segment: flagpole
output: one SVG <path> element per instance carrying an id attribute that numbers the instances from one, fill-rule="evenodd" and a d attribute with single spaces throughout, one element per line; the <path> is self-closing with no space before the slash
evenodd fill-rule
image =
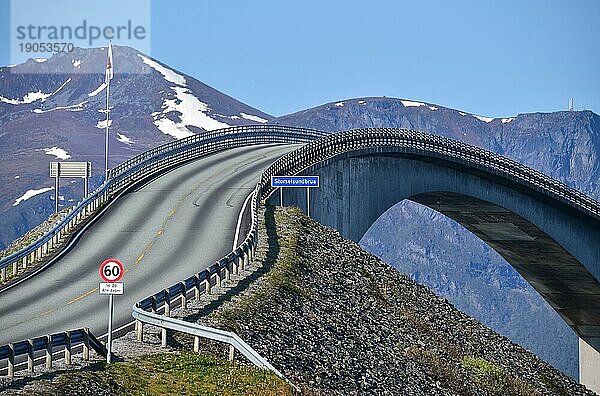
<path id="1" fill-rule="evenodd" d="M 106 95 L 106 121 L 105 144 L 105 181 L 108 180 L 108 163 L 109 141 L 109 92 L 110 80 L 109 78 L 107 82 Z"/>
<path id="2" fill-rule="evenodd" d="M 106 89 L 106 118 L 105 141 L 105 181 L 108 180 L 109 166 L 108 158 L 109 156 L 109 98 L 110 82 L 111 78 L 108 77 L 108 68 L 105 75 L 105 81 L 107 86 Z M 110 58 L 111 47 L 111 43 L 109 40 L 109 45 L 107 48 L 109 58 L 109 62 L 113 62 Z"/>

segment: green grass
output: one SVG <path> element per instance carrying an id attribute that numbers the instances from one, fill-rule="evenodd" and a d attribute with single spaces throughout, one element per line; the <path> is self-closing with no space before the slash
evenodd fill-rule
<path id="1" fill-rule="evenodd" d="M 467 386 L 462 381 L 460 375 L 452 360 L 440 355 L 434 351 L 430 351 L 413 345 L 405 350 L 405 355 L 422 365 L 425 366 L 429 374 L 434 378 L 439 381 L 447 387 L 453 390 L 458 394 L 463 395 L 471 395 L 471 393 Z"/>
<path id="2" fill-rule="evenodd" d="M 492 395 L 523 396 L 532 396 L 540 394 L 528 384 L 521 380 L 508 375 L 501 367 L 485 359 L 466 356 L 461 361 L 463 368 L 470 372 L 478 386 L 487 391 Z"/>
<path id="3" fill-rule="evenodd" d="M 551 390 L 555 393 L 560 396 L 569 396 L 569 393 L 559 385 L 552 380 L 552 379 L 545 376 L 542 376 L 542 382 Z"/>
<path id="4" fill-rule="evenodd" d="M 298 231 L 300 225 L 296 218 L 302 214 L 298 208 L 289 208 L 284 211 L 279 209 L 269 213 L 265 213 L 265 226 L 267 235 L 271 240 L 269 250 L 263 264 L 270 269 L 263 277 L 262 285 L 250 295 L 246 295 L 237 301 L 235 306 L 215 313 L 215 316 L 224 327 L 230 331 L 239 332 L 238 322 L 246 316 L 263 308 L 272 298 L 274 293 L 278 293 L 289 298 L 295 295 L 299 295 L 305 298 L 309 298 L 309 293 L 301 285 L 299 278 L 301 271 L 297 254 L 298 246 Z M 290 228 L 281 229 L 283 225 Z"/>
<path id="5" fill-rule="evenodd" d="M 86 388 L 91 395 L 95 389 L 108 389 L 111 395 L 221 395 L 225 396 L 244 395 L 255 396 L 292 395 L 290 386 L 270 372 L 246 365 L 232 364 L 224 359 L 217 358 L 211 355 L 182 352 L 180 353 L 165 353 L 138 358 L 131 362 L 109 364 L 101 364 L 96 371 L 80 371 L 64 374 L 54 383 L 48 384 L 46 391 L 37 394 L 42 395 L 59 395 L 80 394 Z"/>

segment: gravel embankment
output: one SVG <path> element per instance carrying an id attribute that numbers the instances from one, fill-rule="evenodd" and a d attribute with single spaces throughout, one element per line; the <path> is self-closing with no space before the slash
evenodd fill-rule
<path id="1" fill-rule="evenodd" d="M 450 303 L 360 248 L 357 244 L 342 238 L 339 233 L 307 218 L 296 209 L 272 210 L 268 209 L 258 261 L 270 271 L 241 294 L 201 321 L 211 325 L 235 331 L 295 383 L 327 395 L 475 395 L 498 394 L 541 395 L 590 395 L 594 394 L 532 354 L 454 308 Z"/>

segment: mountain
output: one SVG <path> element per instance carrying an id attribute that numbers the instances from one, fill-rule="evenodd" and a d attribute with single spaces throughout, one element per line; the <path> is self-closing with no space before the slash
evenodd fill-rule
<path id="1" fill-rule="evenodd" d="M 409 201 L 398 203 L 379 218 L 362 238 L 361 245 L 414 279 L 432 288 L 463 311 L 529 349 L 573 377 L 577 379 L 578 351 L 577 336 L 536 292 L 502 257 L 457 223 L 430 209 Z M 280 117 L 274 121 L 281 124 L 333 131 L 372 127 L 397 127 L 417 129 L 463 141 L 514 159 L 562 181 L 598 199 L 600 195 L 600 116 L 590 111 L 582 111 L 524 114 L 502 118 L 490 118 L 444 107 L 434 104 L 394 98 L 356 98 L 328 104 Z"/>
<path id="2" fill-rule="evenodd" d="M 106 116 L 106 88 L 104 72 L 107 60 L 106 48 L 76 49 L 72 52 L 60 52 L 47 59 L 30 59 L 25 63 L 0 69 L 0 182 L 3 187 L 0 191 L 0 250 L 14 239 L 41 222 L 54 211 L 54 181 L 49 178 L 49 162 L 58 160 L 91 161 L 93 177 L 90 190 L 100 184 L 104 178 L 104 147 Z M 110 167 L 158 145 L 194 134 L 230 126 L 263 123 L 273 119 L 269 115 L 236 100 L 129 47 L 113 46 L 114 76 L 110 84 Z M 61 206 L 69 206 L 81 199 L 83 192 L 83 181 L 64 179 L 60 188 Z"/>

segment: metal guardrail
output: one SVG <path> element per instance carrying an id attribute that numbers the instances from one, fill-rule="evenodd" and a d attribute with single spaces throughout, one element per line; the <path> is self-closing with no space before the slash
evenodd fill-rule
<path id="1" fill-rule="evenodd" d="M 52 363 L 55 358 L 55 348 L 63 348 L 62 356 L 66 365 L 70 365 L 72 352 L 75 347 L 82 345 L 83 360 L 89 360 L 89 355 L 90 347 L 100 355 L 106 357 L 108 351 L 103 344 L 90 332 L 87 327 L 78 329 L 56 333 L 27 340 L 0 346 L 0 359 L 7 359 L 7 365 L 6 374 L 9 378 L 13 378 L 16 366 L 15 361 L 15 357 L 27 355 L 27 368 L 29 372 L 33 373 L 36 365 L 42 364 L 42 359 L 36 359 L 35 354 L 39 351 L 45 351 L 45 364 L 47 369 L 52 368 Z"/>
<path id="2" fill-rule="evenodd" d="M 573 188 L 538 171 L 492 152 L 451 139 L 419 131 L 393 128 L 367 128 L 332 134 L 304 146 L 283 156 L 263 173 L 260 183 L 260 189 L 263 196 L 269 195 L 273 190 L 270 186 L 271 175 L 287 174 L 292 175 L 343 154 L 359 150 L 363 154 L 410 154 L 439 159 L 467 166 L 489 174 L 496 175 L 567 205 L 588 216 L 600 221 L 600 202 Z"/>
<path id="3" fill-rule="evenodd" d="M 0 260 L 0 280 L 5 281 L 7 274 L 7 267 L 12 266 L 12 276 L 17 274 L 19 265 L 25 268 L 30 264 L 50 255 L 61 247 L 63 238 L 83 222 L 90 218 L 106 202 L 134 183 L 172 167 L 197 158 L 231 148 L 258 144 L 281 143 L 305 143 L 325 135 L 327 133 L 308 129 L 272 125 L 254 125 L 228 128 L 190 137 L 163 145 L 145 152 L 126 161 L 109 171 L 109 179 L 75 206 L 71 211 L 58 220 L 55 226 L 36 241 Z"/>
<path id="4" fill-rule="evenodd" d="M 234 333 L 221 330 L 164 316 L 149 312 L 134 306 L 132 316 L 140 322 L 171 330 L 180 332 L 195 336 L 194 344 L 194 348 L 197 353 L 199 346 L 199 337 L 205 338 L 226 343 L 236 349 L 252 363 L 262 369 L 271 371 L 281 378 L 285 377 L 265 359 L 239 337 Z M 229 359 L 233 361 L 233 351 L 231 349 Z"/>

